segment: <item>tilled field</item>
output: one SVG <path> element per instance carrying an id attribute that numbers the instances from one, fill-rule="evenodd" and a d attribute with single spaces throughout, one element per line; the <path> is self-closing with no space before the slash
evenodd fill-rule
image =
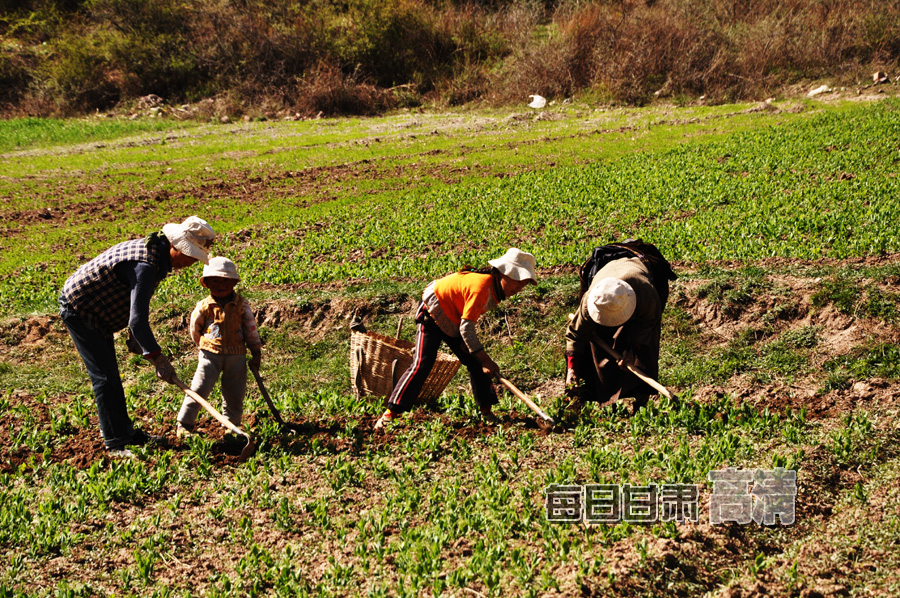
<path id="1" fill-rule="evenodd" d="M 349 296 L 344 288 L 329 286 L 310 304 L 275 298 L 258 302 L 259 323 L 270 333 L 264 372 L 287 372 L 297 346 L 331 352 L 334 363 L 316 374 L 326 391 L 316 391 L 308 377 L 275 374 L 269 385 L 285 419 L 300 425 L 299 434 L 282 435 L 256 393 L 251 394 L 244 423 L 259 444 L 256 454 L 247 464 L 237 460 L 243 442 L 227 438 L 211 419 L 201 420 L 200 437 L 185 442 L 173 436 L 178 394 L 155 383 L 144 365 L 132 357 L 123 367 L 133 418 L 170 441 L 168 448 L 140 450 L 134 461 L 110 461 L 102 449 L 87 383 L 57 317 L 38 316 L 2 322 L 2 360 L 6 369 L 35 372 L 3 395 L 0 449 L 6 566 L 2 584 L 11 591 L 41 594 L 63 588 L 74 594 L 228 594 L 309 593 L 337 595 L 673 595 L 764 596 L 895 595 L 900 542 L 897 356 L 896 314 L 871 311 L 872 297 L 893 293 L 896 283 L 895 255 L 847 262 L 757 264 L 751 274 L 741 265 L 676 265 L 683 277 L 674 285 L 665 323 L 662 380 L 678 393 L 675 401 L 658 401 L 635 418 L 616 406 L 588 408 L 579 419 L 565 418 L 561 374 L 542 377 L 508 366 L 527 392 L 568 423 L 565 431 L 548 433 L 537 427 L 529 411 L 509 396 L 502 401 L 500 427 L 479 423 L 460 373 L 441 400 L 419 409 L 385 433 L 372 432 L 380 401 L 352 398 L 346 366 L 346 322 L 355 310 L 384 327 L 415 308 L 415 298 L 399 293 L 387 309 Z M 697 522 L 602 525 L 546 523 L 544 490 L 550 483 L 676 483 L 700 484 L 699 517 Z M 796 522 L 792 525 L 710 524 L 708 471 L 727 466 L 745 469 L 797 468 Z M 500 353 L 520 343 L 562 335 L 546 322 L 558 322 L 566 304 L 526 295 L 504 313 L 503 327 L 486 320 L 483 331 Z M 564 293 L 572 276 L 547 273 L 554 291 Z M 840 280 L 858 293 L 849 307 L 840 301 Z M 158 326 L 178 332 L 180 322 L 157 312 Z M 36 370 L 66 389 L 43 391 Z M 191 367 L 190 347 L 181 339 L 182 369 Z M 551 360 L 561 360 L 562 346 L 556 346 Z"/>

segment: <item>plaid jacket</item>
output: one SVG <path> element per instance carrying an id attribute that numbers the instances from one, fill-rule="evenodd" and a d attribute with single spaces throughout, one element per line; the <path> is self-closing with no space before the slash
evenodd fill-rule
<path id="1" fill-rule="evenodd" d="M 164 253 L 168 248 L 166 243 L 154 243 L 148 248 L 143 238 L 119 243 L 80 267 L 75 273 L 66 280 L 60 299 L 99 329 L 110 336 L 115 332 L 128 326 L 130 314 L 131 300 L 129 287 L 118 279 L 114 271 L 115 265 L 128 261 L 139 261 L 154 265 L 160 273 L 157 284 L 169 273 L 165 266 Z"/>

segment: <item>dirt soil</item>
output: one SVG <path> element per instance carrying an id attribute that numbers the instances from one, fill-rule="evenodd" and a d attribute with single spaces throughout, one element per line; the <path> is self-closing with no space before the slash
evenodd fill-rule
<path id="1" fill-rule="evenodd" d="M 835 516 L 836 497 L 866 481 L 865 472 L 841 466 L 823 445 L 807 451 L 802 468 L 810 472 L 797 487 L 804 500 L 798 502 L 797 525 L 786 528 L 778 542 L 737 525 L 713 526 L 702 522 L 681 526 L 678 539 L 659 538 L 638 551 L 633 539 L 623 539 L 604 551 L 610 577 L 582 578 L 576 569 L 555 572 L 563 584 L 559 595 L 600 595 L 637 596 L 666 594 L 671 579 L 718 598 L 741 598 L 786 595 L 807 597 L 848 595 L 855 571 L 829 562 L 830 544 L 814 534 L 828 526 Z M 699 277 L 689 264 L 676 264 L 677 271 L 687 274 L 673 286 L 669 309 L 683 311 L 687 320 L 673 334 L 695 334 L 696 352 L 708 354 L 728 346 L 740 337 L 764 344 L 788 332 L 814 328 L 819 342 L 810 348 L 812 371 L 786 381 L 741 372 L 722 384 L 702 384 L 693 391 L 692 401 L 711 402 L 730 395 L 761 410 L 806 410 L 807 418 L 827 429 L 839 427 L 842 416 L 861 406 L 872 412 L 897 413 L 900 408 L 900 383 L 878 378 L 853 381 L 847 389 L 822 391 L 823 367 L 827 361 L 873 344 L 900 344 L 900 332 L 893 324 L 843 313 L 831 304 L 817 305 L 814 296 L 822 281 L 803 275 L 804 268 L 824 265 L 855 269 L 893 264 L 900 255 L 859 260 L 790 264 L 776 260 L 758 265 L 770 272 L 746 302 L 732 302 L 704 293 L 715 280 Z M 309 342 L 320 341 L 347 325 L 353 314 L 361 311 L 366 318 L 413 311 L 416 299 L 400 297 L 387 308 L 341 297 L 341 285 L 318 285 L 333 298 L 299 305 L 288 299 L 273 299 L 256 305 L 258 323 L 275 331 L 286 329 Z M 287 454 L 310 454 L 314 445 L 332 454 L 363 455 L 368 449 L 401 448 L 393 435 L 372 432 L 374 418 L 325 417 L 314 419 L 281 414 L 299 427 L 297 432 L 262 441 L 280 443 Z M 57 431 L 62 440 L 43 453 L 11 448 L 17 435 L 28 432 L 22 420 L 6 418 L 0 424 L 0 473 L 37 469 L 42 461 L 65 462 L 80 470 L 109 460 L 99 435 L 92 404 L 84 406 L 91 415 L 89 427 Z M 47 364 L 77 358 L 59 317 L 43 315 L 0 320 L 0 364 L 11 368 L 36 360 Z M 89 401 L 89 395 L 43 394 L 12 390 L 7 400 L 30 413 L 29 427 L 52 429 L 54 410 L 70 407 L 74 401 Z M 228 439 L 225 430 L 207 418 L 202 421 L 198 432 L 214 441 L 211 463 L 223 472 L 237 466 L 243 442 Z M 451 439 L 469 441 L 494 436 L 496 429 L 486 424 L 458 421 L 433 409 L 418 409 L 413 415 L 413 425 L 439 419 L 451 430 Z M 757 554 L 772 557 L 771 564 L 750 583 L 745 579 L 723 590 L 697 563 L 720 570 L 746 571 L 748 557 Z M 200 570 L 212 574 L 236 567 L 201 554 L 175 563 L 165 573 L 175 581 Z M 505 415 L 513 440 L 527 430 L 552 447 L 572 431 L 542 431 L 530 415 Z M 77 548 L 69 558 L 46 561 L 38 575 L 51 579 L 84 574 L 71 566 L 83 549 Z M 794 564 L 779 555 L 793 541 L 805 544 L 797 562 L 806 584 L 786 584 L 783 574 Z M 562 379 L 551 379 L 523 390 L 545 404 L 565 391 Z M 172 423 L 150 430 L 163 435 L 176 454 L 188 450 L 187 441 L 176 438 Z M 269 414 L 262 411 L 246 414 L 243 427 L 253 432 Z M 254 541 L 275 546 L 285 543 L 284 535 L 270 531 Z M 893 293 L 896 280 L 863 280 Z M 122 512 L 109 515 L 125 524 L 135 515 L 126 504 Z M 322 575 L 324 565 L 310 554 L 310 576 Z M 153 414 L 135 408 L 131 415 L 138 421 L 153 421 Z M 175 529 L 173 541 L 191 545 L 181 529 Z M 722 264 L 722 270 L 738 272 L 742 264 Z M 539 314 L 552 313 L 550 304 L 536 306 Z M 899 450 L 885 446 L 885 459 Z M 345 433 L 348 425 L 356 425 L 352 436 Z M 542 274 L 558 274 L 565 269 L 556 268 Z M 437 467 L 447 467 L 436 454 Z M 885 503 L 885 513 L 895 508 Z"/>
<path id="2" fill-rule="evenodd" d="M 818 287 L 818 279 L 780 274 L 767 277 L 768 286 L 745 305 L 730 305 L 698 296 L 698 290 L 710 281 L 698 278 L 674 284 L 669 304 L 684 310 L 690 316 L 691 326 L 699 332 L 699 353 L 725 346 L 743 331 L 758 330 L 761 342 L 791 330 L 815 327 L 820 340 L 811 359 L 816 367 L 863 344 L 884 343 L 900 344 L 900 330 L 876 320 L 861 319 L 839 312 L 833 305 L 813 306 L 812 296 Z M 728 395 L 772 411 L 805 409 L 809 418 L 834 418 L 859 406 L 883 408 L 900 406 L 900 389 L 896 383 L 877 378 L 854 382 L 848 389 L 822 392 L 820 371 L 785 382 L 762 382 L 748 374 L 735 375 L 725 384 L 702 385 L 694 391 L 693 399 L 705 403 Z M 292 332 L 313 343 L 347 326 L 354 313 L 370 319 L 387 309 L 393 313 L 412 313 L 417 303 L 414 297 L 398 298 L 400 302 L 385 309 L 360 300 L 335 297 L 325 301 L 297 306 L 292 300 L 274 299 L 255 306 L 259 326 L 275 329 L 290 325 Z M 14 367 L 20 363 L 74 358 L 67 333 L 57 315 L 0 320 L 0 360 Z M 5 425 L 0 430 L 0 468 L 7 471 L 32 459 L 68 460 L 82 468 L 105 456 L 97 429 L 81 430 L 44 456 L 8 452 L 9 438 L 17 430 Z M 49 425 L 54 404 L 67 404 L 73 397 L 64 395 L 41 397 L 41 404 L 25 392 L 12 392 L 13 399 L 35 407 L 39 425 Z M 324 440 L 347 423 L 339 419 L 326 423 L 309 421 L 296 422 L 307 428 L 306 437 Z M 564 380 L 548 379 L 536 387 L 521 389 L 542 401 L 563 395 Z M 899 256 L 883 256 L 859 260 L 833 261 L 826 265 L 838 267 L 874 266 L 896 262 Z M 232 455 L 223 448 L 216 451 L 221 464 L 232 462 Z M 463 438 L 479 434 L 479 427 L 456 430 Z M 217 425 L 203 431 L 218 439 L 225 431 Z M 780 259 L 760 266 L 776 270 L 786 264 Z M 173 428 L 156 431 L 167 436 L 177 448 Z M 339 294 L 341 284 L 314 285 Z M 352 443 L 338 443 L 337 450 L 352 449 Z M 541 274 L 559 274 L 564 268 L 552 268 Z M 676 270 L 690 272 L 687 264 L 676 264 Z M 723 263 L 718 266 L 736 268 L 738 264 Z M 889 289 L 896 281 L 882 281 Z M 365 429 L 373 422 L 364 422 Z"/>

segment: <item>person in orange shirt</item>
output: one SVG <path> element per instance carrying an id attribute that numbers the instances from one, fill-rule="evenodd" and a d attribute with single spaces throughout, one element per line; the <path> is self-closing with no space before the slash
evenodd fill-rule
<path id="1" fill-rule="evenodd" d="M 476 334 L 476 322 L 481 315 L 497 306 L 499 302 L 518 293 L 529 283 L 536 284 L 534 255 L 512 247 L 502 257 L 489 261 L 490 267 L 478 270 L 463 270 L 434 281 L 426 287 L 416 318 L 417 330 L 412 363 L 398 381 L 386 403 L 386 410 L 376 423 L 374 428 L 379 429 L 390 423 L 395 416 L 408 410 L 413 406 L 436 360 L 440 344 L 444 342 L 468 370 L 475 400 L 486 421 L 496 421 L 491 408 L 499 401 L 491 379 L 500 375 L 499 368 L 484 349 Z"/>

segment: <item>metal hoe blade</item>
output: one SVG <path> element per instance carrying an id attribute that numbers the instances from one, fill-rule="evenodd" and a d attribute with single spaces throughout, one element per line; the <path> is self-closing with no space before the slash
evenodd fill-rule
<path id="1" fill-rule="evenodd" d="M 302 430 L 300 425 L 285 422 L 275 406 L 263 382 L 263 380 L 259 372 L 251 369 L 261 394 L 276 421 L 281 425 L 282 429 L 292 433 L 296 433 Z"/>
<path id="2" fill-rule="evenodd" d="M 538 425 L 545 430 L 551 429 L 557 425 L 556 421 L 542 410 L 526 395 L 516 387 L 508 380 L 500 376 L 498 381 L 518 398 L 521 400 L 539 416 Z"/>
<path id="3" fill-rule="evenodd" d="M 192 399 L 198 403 L 205 409 L 220 423 L 230 431 L 245 438 L 247 442 L 239 457 L 240 461 L 245 461 L 254 454 L 256 447 L 249 434 L 243 431 L 220 413 L 202 397 L 188 387 L 179 379 L 176 376 L 173 383 L 183 391 Z"/>

